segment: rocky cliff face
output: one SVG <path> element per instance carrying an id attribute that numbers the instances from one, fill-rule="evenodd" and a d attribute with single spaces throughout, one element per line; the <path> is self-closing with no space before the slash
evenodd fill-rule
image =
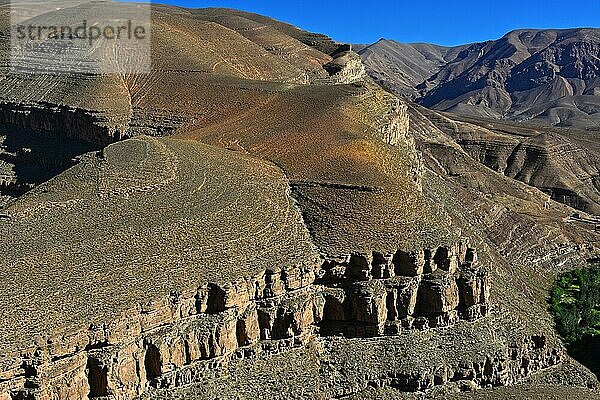
<path id="1" fill-rule="evenodd" d="M 23 127 L 76 136 L 102 144 L 135 136 L 83 157 L 81 162 L 18 199 L 0 214 L 0 265 L 13 279 L 1 281 L 0 306 L 10 318 L 0 320 L 0 399 L 165 398 L 341 398 L 360 395 L 370 388 L 389 390 L 398 398 L 417 391 L 442 394 L 520 383 L 543 371 L 562 386 L 595 387 L 582 367 L 570 364 L 547 313 L 546 291 L 558 270 L 581 265 L 598 251 L 598 234 L 587 226 L 569 225 L 570 206 L 555 203 L 549 196 L 506 175 L 540 169 L 521 162 L 520 150 L 511 158 L 501 140 L 482 143 L 469 127 L 396 98 L 365 78 L 363 66 L 349 47 L 261 16 L 224 9 L 191 10 L 154 5 L 155 69 L 147 77 L 86 76 L 75 81 L 87 98 L 78 98 L 67 80 L 57 76 L 7 76 L 2 81 L 6 103 L 5 121 Z M 526 153 L 547 148 L 533 144 L 519 147 Z"/>
<path id="2" fill-rule="evenodd" d="M 164 389 L 188 385 L 202 379 L 203 370 L 217 368 L 231 358 L 253 358 L 257 352 L 283 351 L 308 341 L 315 335 L 327 336 L 341 333 L 349 337 L 367 338 L 452 325 L 462 319 L 474 321 L 485 316 L 490 308 L 490 283 L 487 270 L 478 265 L 475 251 L 462 242 L 453 246 L 408 253 L 399 250 L 394 254 L 352 254 L 344 261 L 325 261 L 321 268 L 317 265 L 266 271 L 258 277 L 242 279 L 223 285 L 208 284 L 191 293 L 177 293 L 125 313 L 121 319 L 62 337 L 44 338 L 31 352 L 16 357 L 4 367 L 0 389 L 6 399 L 62 399 L 101 398 L 128 399 L 140 396 L 149 386 Z M 405 390 L 416 390 L 427 384 L 421 383 L 414 387 L 408 385 Z M 488 375 L 494 369 L 483 367 Z M 545 347 L 541 341 L 536 348 Z"/>
<path id="3" fill-rule="evenodd" d="M 363 80 L 366 76 L 366 70 L 359 55 L 351 50 L 351 46 L 342 46 L 332 54 L 333 60 L 323 66 L 330 76 L 332 81 L 339 84 L 347 84 Z"/>
<path id="4" fill-rule="evenodd" d="M 418 336 L 435 328 L 452 326 L 462 320 L 475 321 L 486 316 L 490 309 L 490 284 L 488 272 L 478 264 L 476 253 L 464 243 L 409 254 L 402 251 L 387 255 L 375 252 L 369 255 L 353 254 L 343 261 L 325 261 L 323 265 L 267 271 L 259 276 L 222 285 L 209 284 L 189 293 L 179 293 L 131 311 L 121 319 L 102 326 L 95 326 L 67 337 L 46 338 L 32 353 L 12 359 L 12 367 L 3 372 L 2 399 L 71 399 L 94 398 L 130 399 L 211 382 L 215 373 L 243 360 L 256 361 L 291 352 L 320 340 L 332 362 L 327 364 L 327 375 L 343 374 L 348 345 L 335 338 L 341 333 L 348 337 L 363 338 L 387 337 L 390 341 L 375 342 L 375 347 L 393 345 L 394 341 L 419 340 Z M 355 377 L 353 390 L 325 386 L 320 389 L 332 396 L 346 395 L 365 387 L 389 387 L 401 392 L 424 391 L 440 386 L 454 386 L 461 390 L 470 390 L 476 387 L 507 385 L 560 362 L 563 351 L 543 336 L 529 336 L 508 345 L 501 353 L 489 354 L 480 360 L 437 365 L 430 369 L 406 373 L 403 368 L 380 375 L 370 376 L 378 367 L 370 366 L 366 376 Z M 362 342 L 355 342 L 353 353 L 365 352 Z"/>
<path id="5" fill-rule="evenodd" d="M 106 126 L 101 117 L 92 112 L 81 109 L 48 105 L 27 105 L 12 103 L 2 103 L 0 107 L 0 124 L 29 131 L 58 134 L 70 138 L 97 144 L 103 146 L 122 138 L 122 132 L 113 126 Z"/>

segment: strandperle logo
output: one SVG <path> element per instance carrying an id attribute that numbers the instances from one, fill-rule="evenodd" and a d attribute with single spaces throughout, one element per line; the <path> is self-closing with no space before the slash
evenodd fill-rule
<path id="1" fill-rule="evenodd" d="M 88 21 L 84 20 L 82 23 L 74 28 L 70 26 L 50 26 L 18 25 L 15 27 L 16 33 L 16 39 L 23 40 L 39 41 L 48 39 L 61 40 L 87 40 L 90 46 L 97 40 L 120 40 L 124 39 L 131 40 L 144 40 L 147 36 L 146 27 L 141 25 L 135 25 L 130 19 L 126 24 L 118 26 L 107 25 L 102 27 L 96 25 L 88 26 Z"/>
<path id="2" fill-rule="evenodd" d="M 19 0 L 10 2 L 11 28 L 11 71 L 30 74 L 43 73 L 124 74 L 150 73 L 151 68 L 151 4 L 125 3 L 114 1 L 51 0 L 42 2 L 36 0 Z"/>

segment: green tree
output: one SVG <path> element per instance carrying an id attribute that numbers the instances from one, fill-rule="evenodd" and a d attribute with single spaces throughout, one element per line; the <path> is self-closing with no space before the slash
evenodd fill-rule
<path id="1" fill-rule="evenodd" d="M 551 308 L 555 318 L 557 329 L 566 342 L 574 343 L 582 339 L 582 337 L 600 335 L 600 265 L 595 265 L 588 269 L 579 269 L 562 274 L 557 280 L 551 292 Z"/>

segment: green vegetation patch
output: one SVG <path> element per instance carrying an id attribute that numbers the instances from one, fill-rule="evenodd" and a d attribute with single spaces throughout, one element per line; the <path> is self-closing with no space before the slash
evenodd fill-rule
<path id="1" fill-rule="evenodd" d="M 591 268 L 574 270 L 563 274 L 559 277 L 551 293 L 551 307 L 554 314 L 558 331 L 568 344 L 574 344 L 585 337 L 594 336 L 600 336 L 600 264 L 595 264 Z"/>
<path id="2" fill-rule="evenodd" d="M 600 379 L 600 264 L 595 264 L 590 268 L 576 270 L 560 275 L 551 292 L 551 308 L 554 314 L 557 328 L 565 343 L 570 355 L 587 367 Z"/>

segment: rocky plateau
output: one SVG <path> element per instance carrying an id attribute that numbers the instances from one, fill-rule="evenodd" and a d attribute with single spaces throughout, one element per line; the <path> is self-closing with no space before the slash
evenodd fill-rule
<path id="1" fill-rule="evenodd" d="M 366 56 L 368 52 L 260 15 L 227 9 L 197 9 L 152 5 L 152 71 L 148 74 L 94 74 L 32 73 L 11 71 L 7 64 L 8 36 L 0 35 L 0 158 L 0 271 L 4 272 L 0 285 L 0 400 L 151 399 L 208 399 L 497 398 L 600 398 L 598 378 L 569 356 L 555 329 L 547 304 L 549 287 L 560 272 L 582 266 L 599 255 L 597 150 L 586 130 L 567 131 L 431 110 L 387 91 Z M 476 59 L 473 48 L 443 49 L 432 46 L 407 46 L 413 60 L 397 67 L 407 74 L 396 88 L 406 94 L 423 76 L 454 77 L 452 59 Z M 53 9 L 45 17 L 60 19 L 81 13 L 106 13 L 135 4 L 90 2 L 70 13 Z M 527 43 L 570 43 L 564 32 L 527 39 Z M 588 97 L 595 80 L 569 83 Z M 519 72 L 534 74 L 524 58 Z"/>

